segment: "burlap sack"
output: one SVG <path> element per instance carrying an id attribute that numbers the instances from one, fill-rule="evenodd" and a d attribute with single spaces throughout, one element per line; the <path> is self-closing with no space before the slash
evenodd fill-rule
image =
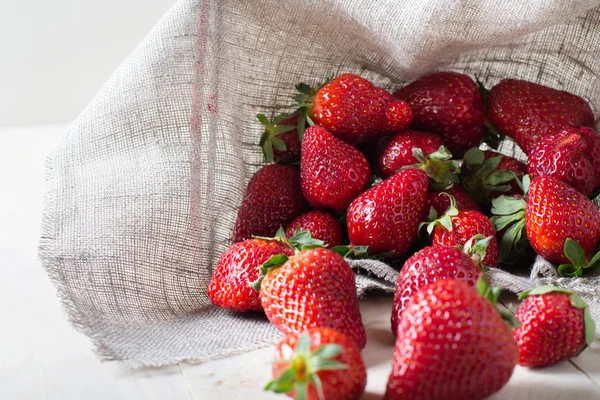
<path id="1" fill-rule="evenodd" d="M 288 103 L 298 81 L 316 83 L 332 73 L 355 72 L 390 90 L 425 73 L 437 70 L 454 70 L 481 77 L 489 87 L 505 76 L 522 78 L 574 92 L 590 101 L 596 112 L 600 103 L 599 79 L 600 65 L 600 1 L 542 0 L 468 0 L 457 2 L 441 0 L 374 1 L 352 0 L 274 0 L 268 1 L 180 0 L 117 71 L 71 127 L 47 163 L 47 191 L 39 253 L 73 324 L 92 339 L 101 358 L 127 360 L 137 365 L 159 365 L 172 362 L 208 360 L 272 344 L 281 336 L 260 314 L 237 315 L 212 307 L 205 293 L 217 257 L 228 245 L 233 222 L 248 178 L 262 163 L 256 142 L 261 129 L 254 116 L 259 112 L 270 114 L 274 105 Z M 544 280 L 571 287 L 591 303 L 594 318 L 600 321 L 599 278 L 557 279 L 552 267 L 540 260 L 534 266 L 531 280 L 496 271 L 491 272 L 494 281 L 518 293 Z M 362 273 L 357 279 L 359 294 L 374 286 L 392 291 L 398 273 L 384 264 L 373 261 L 352 263 Z M 505 153 L 522 157 L 508 141 L 501 149 Z"/>

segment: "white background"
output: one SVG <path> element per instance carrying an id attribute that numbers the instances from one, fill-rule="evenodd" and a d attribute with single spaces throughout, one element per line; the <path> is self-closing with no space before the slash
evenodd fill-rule
<path id="1" fill-rule="evenodd" d="M 0 0 L 0 126 L 72 121 L 93 97 L 110 75 L 143 38 L 166 11 L 174 4 L 174 0 Z"/>

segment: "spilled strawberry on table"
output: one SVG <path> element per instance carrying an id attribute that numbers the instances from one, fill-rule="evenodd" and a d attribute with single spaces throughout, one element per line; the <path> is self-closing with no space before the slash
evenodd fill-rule
<path id="1" fill-rule="evenodd" d="M 378 259 L 399 269 L 393 304 L 391 330 L 396 339 L 385 399 L 482 399 L 500 390 L 509 380 L 516 365 L 538 368 L 576 356 L 594 340 L 595 325 L 585 301 L 567 288 L 544 286 L 521 293 L 522 303 L 512 313 L 497 304 L 501 288 L 492 286 L 486 274 L 491 269 L 518 269 L 525 274 L 535 254 L 556 265 L 557 273 L 566 278 L 577 278 L 600 266 L 600 255 L 596 253 L 600 236 L 600 212 L 591 200 L 600 186 L 600 136 L 593 130 L 594 116 L 587 102 L 576 95 L 530 82 L 505 78 L 488 91 L 479 80 L 457 72 L 437 72 L 421 77 L 392 93 L 359 76 L 347 73 L 331 78 L 315 89 L 301 82 L 289 112 L 273 116 L 257 115 L 264 129 L 259 141 L 267 164 L 250 178 L 233 230 L 233 243 L 219 259 L 208 293 L 213 304 L 237 312 L 260 310 L 285 336 L 276 347 L 269 390 L 298 399 L 359 399 L 368 380 L 361 352 L 368 340 L 361 316 L 350 259 Z M 520 147 L 528 160 L 502 155 L 503 143 Z"/>

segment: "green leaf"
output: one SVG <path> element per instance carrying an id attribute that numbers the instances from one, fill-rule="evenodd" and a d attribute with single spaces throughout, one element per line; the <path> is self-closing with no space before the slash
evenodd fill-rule
<path id="1" fill-rule="evenodd" d="M 426 159 L 424 154 L 422 150 L 419 148 L 414 147 L 413 149 L 412 147 L 412 155 L 421 163 L 426 163 Z"/>
<path id="2" fill-rule="evenodd" d="M 284 229 L 283 226 L 280 226 L 277 231 L 275 235 L 276 238 L 286 239 L 287 237 Z"/>
<path id="3" fill-rule="evenodd" d="M 441 225 L 449 231 L 452 231 L 453 229 L 452 223 L 450 215 L 446 214 L 445 214 L 438 220 Z"/>
<path id="4" fill-rule="evenodd" d="M 567 258 L 571 261 L 574 267 L 579 268 L 583 268 L 586 264 L 585 253 L 582 247 L 575 241 L 569 238 L 567 238 L 564 244 L 564 253 Z"/>
<path id="5" fill-rule="evenodd" d="M 274 255 L 269 258 L 266 262 L 262 264 L 260 268 L 263 269 L 267 271 L 282 264 L 288 260 L 290 258 L 286 255 L 284 254 L 280 254 L 278 255 Z"/>
<path id="6" fill-rule="evenodd" d="M 576 267 L 570 264 L 563 264 L 559 265 L 557 270 L 559 275 L 563 277 L 576 278 L 581 277 L 582 275 L 582 270 L 580 267 Z"/>
<path id="7" fill-rule="evenodd" d="M 324 395 L 322 382 L 318 374 L 311 374 L 310 376 L 310 380 L 313 385 L 314 385 L 316 389 L 318 394 L 319 400 L 326 400 Z"/>
<path id="8" fill-rule="evenodd" d="M 524 175 L 522 179 L 522 189 L 525 195 L 527 195 L 529 190 L 529 185 L 530 187 L 531 180 L 529 175 Z"/>
<path id="9" fill-rule="evenodd" d="M 352 245 L 339 245 L 328 249 L 335 252 L 343 257 L 348 258 L 361 258 L 368 257 L 368 246 Z"/>
<path id="10" fill-rule="evenodd" d="M 521 198 L 502 195 L 492 200 L 492 215 L 511 215 L 516 213 L 520 211 L 526 211 L 527 204 L 525 200 Z"/>
<path id="11" fill-rule="evenodd" d="M 328 359 L 316 358 L 311 358 L 311 371 L 315 372 L 325 370 L 337 370 L 348 369 L 347 365 L 338 361 Z"/>
<path id="12" fill-rule="evenodd" d="M 499 145 L 505 138 L 505 134 L 496 128 L 490 121 L 486 120 L 485 125 L 486 130 L 484 135 L 483 142 L 487 144 L 494 149 L 498 149 Z"/>
<path id="13" fill-rule="evenodd" d="M 326 344 L 319 347 L 312 352 L 311 356 L 316 357 L 328 359 L 334 358 L 343 353 L 343 349 L 342 346 L 335 344 Z"/>
<path id="14" fill-rule="evenodd" d="M 589 269 L 593 269 L 598 267 L 599 265 L 600 267 L 600 252 L 597 252 L 585 268 Z"/>
<path id="15" fill-rule="evenodd" d="M 265 386 L 264 390 L 271 391 L 278 393 L 288 393 L 294 388 L 294 384 L 296 379 L 296 372 L 293 367 L 289 367 L 278 377 L 270 382 Z"/>
<path id="16" fill-rule="evenodd" d="M 585 334 L 585 338 L 587 346 L 591 345 L 594 340 L 595 336 L 595 332 L 596 328 L 595 323 L 591 316 L 590 310 L 589 306 L 584 309 L 584 318 Z"/>
<path id="17" fill-rule="evenodd" d="M 556 292 L 568 294 L 573 294 L 570 290 L 550 285 L 542 285 L 528 291 L 523 292 L 519 297 L 520 301 L 530 296 L 537 295 L 541 295 L 553 292 Z"/>
<path id="18" fill-rule="evenodd" d="M 261 147 L 263 152 L 265 163 L 271 163 L 274 161 L 274 157 L 273 146 L 269 135 L 268 137 L 265 141 L 261 143 Z"/>
<path id="19" fill-rule="evenodd" d="M 482 97 L 485 103 L 487 100 L 487 96 L 488 98 L 489 91 L 479 79 L 476 75 L 475 78 L 475 80 L 480 90 Z"/>
<path id="20" fill-rule="evenodd" d="M 580 297 L 574 294 L 573 294 L 569 291 L 566 292 L 572 295 L 570 297 L 570 302 L 573 307 L 581 309 L 588 307 L 587 303 Z"/>
<path id="21" fill-rule="evenodd" d="M 275 136 L 275 137 L 272 138 L 272 144 L 277 150 L 282 151 L 282 152 L 287 150 L 287 147 L 285 142 L 281 139 Z"/>
<path id="22" fill-rule="evenodd" d="M 502 184 L 509 183 L 518 178 L 515 172 L 506 170 L 496 170 L 490 174 L 485 178 L 484 183 L 490 186 L 498 186 Z M 499 189 L 494 189 L 497 190 Z"/>
<path id="23" fill-rule="evenodd" d="M 278 135 L 292 131 L 297 129 L 297 126 L 295 125 L 278 125 L 273 128 L 274 135 Z"/>
<path id="24" fill-rule="evenodd" d="M 468 168 L 471 170 L 475 169 L 483 164 L 484 160 L 484 155 L 483 151 L 476 147 L 475 147 L 468 150 L 464 155 L 463 160 Z"/>
<path id="25" fill-rule="evenodd" d="M 523 228 L 525 227 L 525 219 L 520 219 L 517 223 L 513 225 L 503 234 L 499 244 L 499 262 L 503 262 L 508 259 L 510 255 L 516 247 L 517 244 L 521 236 Z"/>
<path id="26" fill-rule="evenodd" d="M 485 237 L 480 234 L 476 234 L 465 243 L 464 250 L 469 256 L 474 257 L 480 262 L 484 259 L 490 242 L 492 238 L 492 236 Z"/>
<path id="27" fill-rule="evenodd" d="M 483 274 L 481 274 L 476 282 L 475 288 L 479 294 L 485 297 L 485 295 L 489 287 L 487 280 Z"/>
<path id="28" fill-rule="evenodd" d="M 306 95 L 310 95 L 312 91 L 312 88 L 308 85 L 302 82 L 297 85 L 296 84 L 296 89 L 301 93 L 305 94 Z"/>
<path id="29" fill-rule="evenodd" d="M 522 214 L 520 213 L 513 214 L 511 215 L 495 216 L 490 219 L 493 226 L 496 232 L 499 232 L 508 226 L 513 222 L 524 221 L 524 211 Z"/>
<path id="30" fill-rule="evenodd" d="M 307 119 L 308 117 L 308 109 L 303 109 L 298 119 L 297 131 L 300 142 L 302 142 L 304 131 L 305 133 Z"/>
<path id="31" fill-rule="evenodd" d="M 307 381 L 303 381 L 305 382 L 297 382 L 295 386 L 295 400 L 307 400 L 308 385 Z"/>
<path id="32" fill-rule="evenodd" d="M 290 246 L 297 250 L 306 250 L 314 248 L 323 248 L 325 244 L 324 241 L 314 238 L 312 238 L 311 233 L 307 231 L 296 230 L 295 234 L 289 239 Z"/>
<path id="33" fill-rule="evenodd" d="M 309 334 L 305 331 L 299 336 L 295 346 L 295 350 L 294 350 L 296 355 L 304 355 L 306 356 L 310 354 L 311 339 L 310 338 Z"/>
<path id="34" fill-rule="evenodd" d="M 485 160 L 481 167 L 477 172 L 478 175 L 483 177 L 487 177 L 492 171 L 496 170 L 500 163 L 504 157 L 503 155 L 498 155 Z"/>
<path id="35" fill-rule="evenodd" d="M 264 125 L 268 127 L 271 125 L 271 124 L 267 117 L 263 114 L 257 114 L 257 119 Z"/>

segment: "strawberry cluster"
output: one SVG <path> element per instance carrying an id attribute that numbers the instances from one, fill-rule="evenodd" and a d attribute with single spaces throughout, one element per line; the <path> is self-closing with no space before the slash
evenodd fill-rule
<path id="1" fill-rule="evenodd" d="M 343 74 L 314 89 L 301 82 L 293 112 L 272 118 L 257 115 L 265 129 L 259 141 L 267 164 L 250 179 L 233 230 L 233 244 L 219 259 L 208 292 L 213 304 L 235 311 L 262 310 L 273 324 L 288 336 L 277 346 L 272 382 L 266 388 L 299 399 L 358 399 L 366 385 L 366 372 L 360 353 L 367 341 L 355 289 L 355 278 L 346 258 L 367 257 L 382 259 L 401 269 L 395 292 L 391 323 L 397 341 L 385 399 L 481 399 L 499 390 L 508 381 L 516 364 L 534 367 L 547 365 L 578 355 L 594 338 L 594 326 L 587 304 L 568 290 L 545 286 L 525 293 L 514 319 L 494 306 L 500 289 L 489 287 L 485 272 L 490 268 L 528 268 L 535 253 L 558 265 L 558 273 L 570 277 L 582 277 L 583 271 L 600 265 L 600 255 L 593 255 L 600 240 L 600 212 L 590 199 L 600 187 L 600 136 L 593 130 L 594 116 L 587 102 L 578 96 L 534 83 L 510 79 L 503 80 L 489 91 L 466 75 L 452 72 L 437 72 L 418 79 L 392 94 L 355 74 Z M 527 164 L 491 150 L 479 150 L 481 143 L 497 149 L 507 135 L 528 155 Z"/>

